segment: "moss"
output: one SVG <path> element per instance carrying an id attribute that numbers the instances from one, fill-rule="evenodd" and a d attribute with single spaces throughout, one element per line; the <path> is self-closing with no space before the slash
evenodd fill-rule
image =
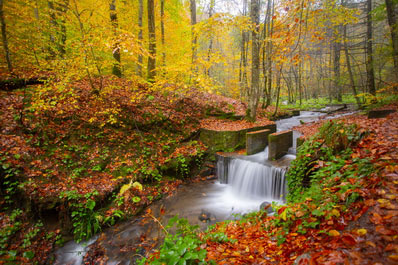
<path id="1" fill-rule="evenodd" d="M 209 152 L 212 153 L 219 152 L 217 151 L 230 152 L 235 151 L 239 149 L 245 148 L 246 144 L 246 133 L 249 132 L 257 131 L 261 130 L 268 129 L 272 132 L 276 132 L 276 124 L 269 124 L 271 125 L 259 126 L 247 129 L 236 131 L 218 131 L 201 128 L 200 139 L 205 145 L 209 147 Z"/>

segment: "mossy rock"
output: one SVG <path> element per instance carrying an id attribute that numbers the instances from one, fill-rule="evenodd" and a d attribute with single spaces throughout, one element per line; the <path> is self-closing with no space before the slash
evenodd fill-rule
<path id="1" fill-rule="evenodd" d="M 246 144 L 246 133 L 249 132 L 258 131 L 268 129 L 272 132 L 270 133 L 276 132 L 276 124 L 268 124 L 270 125 L 258 126 L 247 129 L 240 130 L 234 131 L 218 131 L 202 128 L 200 132 L 200 140 L 209 148 L 208 151 L 210 153 L 215 153 L 220 151 L 223 152 L 232 152 L 241 149 L 245 148 Z"/>

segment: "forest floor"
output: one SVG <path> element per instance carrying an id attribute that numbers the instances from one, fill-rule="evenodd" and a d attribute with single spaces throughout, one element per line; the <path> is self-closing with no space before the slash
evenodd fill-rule
<path id="1" fill-rule="evenodd" d="M 203 235 L 206 239 L 202 247 L 207 250 L 207 260 L 214 260 L 219 264 L 366 264 L 398 264 L 398 121 L 398 111 L 384 118 L 370 119 L 363 115 L 357 114 L 338 119 L 347 125 L 355 124 L 360 127 L 359 131 L 368 133 L 353 148 L 352 153 L 334 168 L 332 163 L 320 159 L 314 162 L 317 170 L 323 168 L 331 177 L 325 176 L 321 188 L 315 192 L 333 207 L 327 208 L 313 197 L 299 203 L 294 203 L 278 209 L 276 216 L 272 217 L 263 212 L 240 221 L 217 224 L 210 234 L 224 233 L 229 240 L 219 242 Z M 325 120 L 293 128 L 304 134 L 307 139 L 318 132 L 319 128 L 326 122 Z M 361 168 L 356 168 L 357 161 L 367 161 L 375 167 L 366 177 L 361 176 Z M 353 203 L 346 207 L 349 197 L 356 192 L 361 199 L 355 199 Z M 397 110 L 398 103 L 384 107 Z M 332 196 L 336 196 L 337 204 L 332 204 Z M 354 173 L 344 174 L 353 168 Z M 330 180 L 331 185 L 327 185 Z"/>
<path id="2" fill-rule="evenodd" d="M 192 88 L 182 88 L 169 85 L 153 91 L 146 85 L 109 77 L 102 78 L 102 90 L 94 94 L 87 80 L 66 84 L 49 83 L 11 91 L 0 91 L 0 174 L 2 179 L 0 207 L 0 263 L 51 263 L 51 253 L 73 234 L 75 240 L 85 240 L 105 227 L 135 215 L 155 200 L 171 195 L 195 171 L 205 158 L 207 148 L 196 139 L 198 130 L 202 127 L 213 129 L 236 130 L 270 123 L 275 108 L 259 109 L 257 123 L 250 123 L 241 119 L 245 115 L 246 106 L 238 101 L 218 95 L 200 92 Z M 362 115 L 347 116 L 341 119 L 346 124 L 356 123 L 369 134 L 354 147 L 350 158 L 344 161 L 348 168 L 357 159 L 369 159 L 377 169 L 369 176 L 360 180 L 336 178 L 335 189 L 328 188 L 328 192 L 344 190 L 341 200 L 343 204 L 354 190 L 362 199 L 350 204 L 350 208 L 344 210 L 337 204 L 327 218 L 305 214 L 320 207 L 310 199 L 302 203 L 279 209 L 276 217 L 267 217 L 264 213 L 236 222 L 218 224 L 213 231 L 221 231 L 234 241 L 220 242 L 207 239 L 202 248 L 207 250 L 207 259 L 224 264 L 291 264 L 302 254 L 314 264 L 395 264 L 398 258 L 398 196 L 398 138 L 397 111 L 386 118 L 368 119 Z M 322 126 L 320 122 L 296 127 L 308 137 L 313 134 Z M 282 227 L 270 225 L 278 219 L 290 224 L 289 233 L 283 232 L 283 244 L 277 243 Z M 298 227 L 304 222 L 317 223 L 317 227 L 299 233 Z M 343 187 L 352 182 L 359 185 L 352 190 Z M 287 116 L 289 111 L 278 111 L 277 117 Z M 326 161 L 320 161 L 317 168 L 326 167 Z M 343 175 L 346 167 L 342 166 L 338 170 Z M 397 103 L 389 106 L 397 110 Z M 272 226 L 272 231 L 263 232 Z"/>
<path id="3" fill-rule="evenodd" d="M 77 240 L 87 239 L 104 227 L 113 225 L 119 220 L 131 217 L 155 200 L 171 194 L 194 170 L 204 159 L 206 147 L 196 140 L 198 130 L 203 127 L 237 130 L 269 123 L 274 109 L 259 110 L 257 123 L 250 123 L 241 119 L 245 114 L 246 106 L 236 100 L 214 94 L 204 93 L 191 88 L 182 88 L 169 85 L 157 90 L 150 89 L 147 85 L 116 78 L 106 77 L 101 80 L 101 91 L 94 94 L 87 80 L 66 84 L 50 83 L 9 91 L 0 91 L 0 172 L 2 180 L 0 206 L 0 262 L 41 263 L 51 262 L 50 255 L 56 247 L 73 236 Z M 278 115 L 285 116 L 288 111 L 279 111 Z M 100 80 L 95 80 L 98 88 Z"/>

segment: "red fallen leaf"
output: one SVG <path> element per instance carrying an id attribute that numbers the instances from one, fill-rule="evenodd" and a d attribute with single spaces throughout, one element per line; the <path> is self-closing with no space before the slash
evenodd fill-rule
<path id="1" fill-rule="evenodd" d="M 377 225 L 379 226 L 376 226 L 376 231 L 381 234 L 384 235 L 393 235 L 394 233 L 394 231 L 390 230 L 385 227 L 381 225 Z"/>
<path id="2" fill-rule="evenodd" d="M 163 206 L 161 206 L 160 209 L 160 215 L 164 215 L 165 214 L 165 210 Z"/>
<path id="3" fill-rule="evenodd" d="M 385 251 L 394 251 L 392 250 L 398 251 L 398 244 L 388 244 L 385 249 Z"/>
<path id="4" fill-rule="evenodd" d="M 278 213 L 279 215 L 283 213 L 283 211 L 288 207 L 285 206 L 283 207 L 281 207 L 278 211 Z"/>
<path id="5" fill-rule="evenodd" d="M 375 201 L 373 199 L 369 199 L 364 202 L 366 206 L 370 206 L 368 207 L 375 205 Z"/>
<path id="6" fill-rule="evenodd" d="M 347 245 L 352 246 L 356 244 L 357 242 L 355 238 L 350 234 L 346 233 L 345 232 L 341 238 L 342 241 Z"/>
<path id="7" fill-rule="evenodd" d="M 377 213 L 372 213 L 372 216 L 369 218 L 371 222 L 377 225 L 382 223 L 383 222 L 383 218 Z"/>

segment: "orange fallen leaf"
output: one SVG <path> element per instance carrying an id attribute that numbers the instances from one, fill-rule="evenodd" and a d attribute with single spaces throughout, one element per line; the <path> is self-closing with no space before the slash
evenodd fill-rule
<path id="1" fill-rule="evenodd" d="M 339 232 L 336 230 L 330 230 L 329 233 L 330 236 L 335 236 L 333 237 L 340 236 L 340 232 Z"/>

